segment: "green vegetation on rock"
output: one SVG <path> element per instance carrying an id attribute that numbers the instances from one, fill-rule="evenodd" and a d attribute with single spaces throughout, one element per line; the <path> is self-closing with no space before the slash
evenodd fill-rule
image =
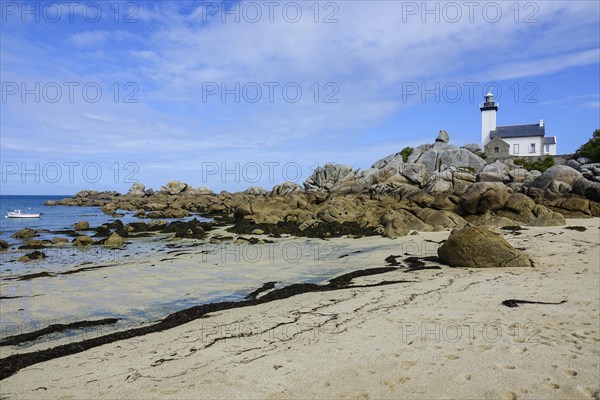
<path id="1" fill-rule="evenodd" d="M 596 129 L 593 134 L 593 137 L 586 143 L 581 146 L 576 153 L 576 157 L 585 157 L 590 159 L 594 162 L 600 162 L 600 129 Z"/>
<path id="2" fill-rule="evenodd" d="M 541 160 L 537 161 L 530 161 L 523 159 L 518 159 L 514 160 L 514 163 L 521 166 L 529 171 L 533 170 L 537 170 L 543 172 L 549 168 L 555 165 L 554 158 L 551 156 L 547 156 Z"/>
<path id="3" fill-rule="evenodd" d="M 413 153 L 414 149 L 411 147 L 405 147 L 405 148 L 401 150 L 400 155 L 401 153 L 404 162 L 407 162 L 408 157 Z"/>

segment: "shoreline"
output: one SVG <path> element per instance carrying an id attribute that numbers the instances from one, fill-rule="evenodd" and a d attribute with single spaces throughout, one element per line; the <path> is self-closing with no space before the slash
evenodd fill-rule
<path id="1" fill-rule="evenodd" d="M 385 258 L 392 254 L 396 243 L 407 241 L 409 251 L 415 251 L 414 244 L 419 243 L 419 249 L 427 250 L 425 244 L 419 236 L 411 236 L 399 241 L 374 237 L 358 239 L 345 238 L 317 239 L 290 237 L 272 238 L 261 235 L 252 235 L 270 243 L 255 244 L 233 238 L 211 244 L 211 238 L 222 237 L 227 225 L 208 232 L 210 236 L 201 242 L 194 240 L 167 240 L 164 234 L 137 240 L 153 242 L 152 252 L 109 261 L 59 266 L 44 261 L 31 265 L 32 270 L 19 275 L 9 272 L 0 278 L 3 312 L 2 319 L 3 337 L 41 329 L 46 325 L 74 323 L 78 321 L 105 318 L 120 318 L 116 329 L 123 330 L 155 323 L 172 313 L 195 305 L 223 301 L 238 301 L 264 283 L 276 279 L 277 289 L 297 283 L 309 283 L 322 284 L 334 277 L 360 268 L 373 268 L 388 265 Z M 77 340 L 78 336 L 94 335 L 94 332 L 71 333 L 67 338 L 58 337 L 25 346 L 35 349 Z M 380 255 L 372 262 L 369 252 L 378 249 Z M 127 302 L 113 298 L 113 293 L 122 293 Z M 446 233 L 440 231 L 436 236 L 441 237 Z M 355 260 L 351 265 L 346 262 L 351 258 Z M 62 310 L 58 314 L 48 310 Z M 144 309 L 144 314 L 137 314 L 140 309 Z M 11 351 L 0 348 L 4 354 Z M 428 251 L 435 253 L 435 246 Z M 95 293 L 92 299 L 88 293 Z"/>
<path id="2" fill-rule="evenodd" d="M 347 397 L 415 398 L 447 396 L 468 397 L 470 392 L 484 398 L 596 398 L 598 394 L 595 371 L 598 367 L 600 319 L 589 320 L 590 315 L 598 315 L 598 243 L 589 241 L 598 230 L 599 218 L 568 220 L 568 224 L 587 227 L 583 232 L 564 227 L 538 228 L 529 227 L 518 235 L 506 232 L 502 235 L 516 247 L 536 243 L 536 268 L 487 270 L 448 268 L 407 272 L 395 270 L 376 276 L 355 278 L 351 287 L 338 291 L 304 293 L 274 302 L 214 312 L 202 318 L 165 331 L 119 341 L 82 352 L 31 366 L 2 381 L 3 392 L 11 398 L 32 397 L 49 398 L 72 394 L 77 396 L 164 397 L 240 398 Z M 336 240 L 354 243 L 365 251 L 339 259 L 348 262 L 384 266 L 384 257 L 402 253 L 390 251 L 386 244 L 400 249 L 404 239 L 441 241 L 449 232 L 426 232 L 394 240 L 378 237 Z M 501 304 L 507 299 L 566 303 L 554 305 L 524 304 L 512 309 Z M 414 280 L 418 282 L 363 287 L 393 280 Z M 456 342 L 449 341 L 451 329 L 461 327 L 461 337 Z M 494 330 L 485 326 L 497 327 L 504 333 L 494 341 L 488 341 Z M 486 367 L 499 376 L 492 377 L 481 379 Z M 344 381 L 347 375 L 354 376 L 352 382 Z M 453 382 L 449 389 L 441 382 Z M 120 357 L 125 354 L 128 360 L 125 364 Z M 432 372 L 440 384 L 430 379 Z M 508 376 L 517 383 L 509 385 Z"/>

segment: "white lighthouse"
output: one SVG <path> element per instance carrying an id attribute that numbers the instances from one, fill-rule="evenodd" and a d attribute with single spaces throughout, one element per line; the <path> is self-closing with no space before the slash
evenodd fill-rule
<path id="1" fill-rule="evenodd" d="M 491 141 L 490 132 L 496 130 L 496 113 L 498 110 L 498 103 L 496 103 L 493 95 L 489 90 L 485 96 L 485 102 L 480 106 L 480 110 L 482 114 L 482 146 L 484 146 Z"/>

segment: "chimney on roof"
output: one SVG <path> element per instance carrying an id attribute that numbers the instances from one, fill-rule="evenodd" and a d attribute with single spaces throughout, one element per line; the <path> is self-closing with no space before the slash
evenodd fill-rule
<path id="1" fill-rule="evenodd" d="M 539 121 L 539 126 L 542 127 L 544 126 L 544 121 L 545 120 L 541 119 Z"/>

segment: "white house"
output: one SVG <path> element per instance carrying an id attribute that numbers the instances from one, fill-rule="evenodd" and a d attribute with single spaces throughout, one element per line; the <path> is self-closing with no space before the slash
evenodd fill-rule
<path id="1" fill-rule="evenodd" d="M 485 102 L 479 106 L 482 114 L 482 145 L 488 155 L 532 156 L 553 155 L 557 155 L 557 143 L 556 136 L 545 136 L 545 130 L 544 121 L 540 120 L 538 124 L 505 126 L 496 126 L 496 114 L 500 105 L 496 102 L 492 93 L 488 91 L 485 97 Z"/>

